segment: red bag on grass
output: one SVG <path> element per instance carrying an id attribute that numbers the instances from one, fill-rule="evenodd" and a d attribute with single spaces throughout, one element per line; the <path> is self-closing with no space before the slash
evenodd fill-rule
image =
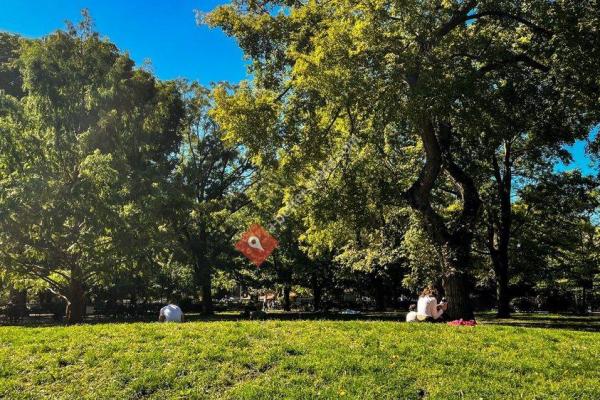
<path id="1" fill-rule="evenodd" d="M 461 317 L 461 319 L 448 322 L 447 324 L 451 326 L 476 326 L 477 324 L 475 320 L 463 320 Z"/>

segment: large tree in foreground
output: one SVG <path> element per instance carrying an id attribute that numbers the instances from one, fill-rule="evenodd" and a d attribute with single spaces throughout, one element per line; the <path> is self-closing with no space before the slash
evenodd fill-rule
<path id="1" fill-rule="evenodd" d="M 232 264 L 236 253 L 232 241 L 239 228 L 234 214 L 248 203 L 245 193 L 246 189 L 253 181 L 254 168 L 241 147 L 227 147 L 222 140 L 222 131 L 208 114 L 211 103 L 209 92 L 197 83 L 181 83 L 180 87 L 185 94 L 185 117 L 182 129 L 182 142 L 174 156 L 178 164 L 165 184 L 167 189 L 161 213 L 176 242 L 166 250 L 174 250 L 173 254 L 183 263 L 191 266 L 195 286 L 201 290 L 203 312 L 210 315 L 213 311 L 212 302 L 213 277 L 219 268 L 224 269 Z"/>
<path id="2" fill-rule="evenodd" d="M 85 12 L 82 24 L 24 44 L 19 57 L 20 72 L 23 78 L 24 98 L 19 102 L 7 93 L 1 94 L 0 126 L 3 132 L 0 157 L 0 265 L 12 272 L 41 279 L 55 292 L 67 301 L 67 314 L 70 322 L 80 322 L 84 314 L 86 291 L 98 280 L 113 273 L 116 268 L 128 268 L 140 262 L 144 255 L 139 249 L 146 245 L 153 221 L 147 211 L 152 208 L 153 183 L 173 167 L 168 157 L 177 149 L 182 107 L 179 92 L 174 84 L 160 84 L 148 72 L 134 69 L 133 60 L 93 32 L 89 18 Z"/>
<path id="3" fill-rule="evenodd" d="M 408 205 L 418 212 L 433 243 L 438 247 L 443 271 L 443 285 L 450 302 L 449 315 L 456 317 L 472 317 L 467 276 L 471 262 L 471 244 L 481 205 L 477 180 L 480 149 L 473 147 L 480 135 L 468 105 L 474 101 L 487 101 L 486 95 L 500 86 L 502 81 L 515 74 L 534 85 L 557 92 L 558 103 L 544 107 L 539 119 L 559 106 L 563 111 L 571 138 L 585 136 L 592 120 L 596 97 L 585 74 L 592 67 L 587 47 L 595 44 L 589 38 L 595 28 L 588 20 L 598 7 L 595 1 L 421 1 L 357 1 L 336 0 L 303 2 L 289 1 L 240 1 L 217 9 L 204 18 L 211 25 L 220 27 L 236 39 L 252 61 L 253 85 L 243 85 L 235 92 L 218 91 L 218 121 L 231 137 L 238 139 L 263 160 L 279 160 L 281 152 L 302 152 L 308 165 L 323 162 L 351 136 L 360 138 L 361 145 L 389 133 L 417 143 L 421 148 L 421 161 L 412 181 L 397 180 L 396 187 Z M 446 177 L 453 183 L 459 213 L 443 214 L 435 201 L 434 192 Z M 381 158 L 403 150 L 392 143 L 385 145 Z M 565 141 L 565 135 L 557 135 L 556 141 Z M 307 171 L 299 166 L 300 175 Z"/>

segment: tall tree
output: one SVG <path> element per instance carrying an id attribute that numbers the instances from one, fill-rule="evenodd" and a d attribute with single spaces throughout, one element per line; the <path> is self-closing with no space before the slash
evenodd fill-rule
<path id="1" fill-rule="evenodd" d="M 244 192 L 253 181 L 252 176 L 254 169 L 240 146 L 229 146 L 223 142 L 222 131 L 208 113 L 211 103 L 208 91 L 197 83 L 182 83 L 182 90 L 185 94 L 186 115 L 183 130 L 183 140 L 176 154 L 177 166 L 168 182 L 170 195 L 166 197 L 163 207 L 163 214 L 178 241 L 177 247 L 185 262 L 191 265 L 196 286 L 201 289 L 203 312 L 210 315 L 213 311 L 212 300 L 212 279 L 217 265 L 222 267 L 232 263 L 234 248 L 231 242 L 238 229 L 234 213 L 249 203 Z"/>
<path id="2" fill-rule="evenodd" d="M 477 160 L 467 144 L 476 132 L 469 123 L 472 119 L 463 103 L 480 98 L 498 83 L 497 71 L 513 70 L 544 87 L 555 85 L 562 93 L 561 102 L 574 122 L 584 118 L 589 110 L 591 91 L 577 92 L 577 85 L 588 82 L 579 72 L 589 67 L 585 39 L 594 29 L 591 25 L 579 26 L 580 34 L 573 26 L 588 13 L 594 13 L 595 1 L 578 2 L 533 0 L 525 2 L 495 1 L 416 1 L 390 2 L 386 0 L 349 2 L 341 0 L 327 2 L 243 1 L 218 8 L 204 18 L 211 25 L 220 27 L 236 39 L 252 61 L 253 87 L 243 85 L 234 93 L 220 93 L 220 125 L 264 159 L 277 159 L 276 149 L 302 149 L 308 159 L 327 156 L 351 134 L 366 140 L 370 131 L 382 133 L 390 129 L 400 136 L 418 141 L 422 149 L 419 173 L 412 182 L 397 182 L 397 189 L 412 208 L 419 213 L 433 242 L 440 250 L 444 287 L 450 302 L 449 314 L 453 317 L 472 318 L 467 277 L 471 262 L 471 245 L 481 203 L 476 180 Z M 449 219 L 440 213 L 432 194 L 447 175 L 455 187 L 460 210 Z M 585 58 L 585 68 L 578 71 L 574 58 Z"/>
<path id="3" fill-rule="evenodd" d="M 149 72 L 134 69 L 133 60 L 95 32 L 88 14 L 84 11 L 84 20 L 77 26 L 69 25 L 68 31 L 58 31 L 42 39 L 25 43 L 19 57 L 20 72 L 23 77 L 24 98 L 18 103 L 6 93 L 1 101 L 10 103 L 10 107 L 3 107 L 2 130 L 8 133 L 3 139 L 0 163 L 0 265 L 14 272 L 39 278 L 66 300 L 69 322 L 79 322 L 83 319 L 86 293 L 95 281 L 119 268 L 127 268 L 144 257 L 139 249 L 145 245 L 152 219 L 146 212 L 154 193 L 152 182 L 174 166 L 169 158 L 179 143 L 178 131 L 182 114 L 182 103 L 176 86 L 171 83 L 158 83 Z"/>
<path id="4" fill-rule="evenodd" d="M 548 82 L 542 84 L 536 79 L 532 79 L 518 71 L 505 70 L 494 72 L 498 83 L 487 91 L 481 91 L 486 100 L 474 98 L 464 104 L 473 118 L 468 124 L 481 133 L 469 145 L 479 161 L 480 169 L 475 176 L 481 194 L 487 229 L 487 246 L 494 270 L 497 290 L 498 316 L 508 317 L 510 297 L 508 293 L 509 269 L 509 246 L 512 234 L 512 207 L 515 193 L 524 182 L 533 183 L 545 178 L 551 173 L 555 162 L 569 160 L 569 153 L 563 149 L 563 144 L 568 143 L 579 137 L 584 137 L 590 127 L 580 121 L 574 122 L 570 117 L 578 112 L 562 102 L 563 93 Z M 586 118 L 588 124 L 594 119 Z"/>
<path id="5" fill-rule="evenodd" d="M 517 229 L 514 233 L 516 241 L 511 246 L 511 269 L 516 285 L 524 293 L 540 293 L 546 300 L 545 308 L 566 310 L 570 305 L 571 295 L 565 296 L 566 292 L 580 290 L 584 296 L 578 296 L 580 312 L 585 307 L 586 292 L 591 293 L 597 275 L 600 271 L 598 261 L 597 233 L 598 227 L 594 220 L 599 204 L 595 192 L 598 188 L 598 182 L 590 177 L 584 177 L 578 172 L 567 172 L 558 174 L 548 174 L 545 178 L 521 187 L 518 193 L 519 198 L 512 208 Z M 552 298 L 559 292 L 563 292 L 562 297 L 569 302 L 562 304 L 552 304 Z"/>

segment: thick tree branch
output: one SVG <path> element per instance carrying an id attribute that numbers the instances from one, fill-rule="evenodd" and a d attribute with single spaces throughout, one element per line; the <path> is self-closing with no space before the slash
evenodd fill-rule
<path id="1" fill-rule="evenodd" d="M 438 41 L 448 34 L 454 29 L 469 20 L 469 12 L 474 9 L 477 5 L 477 1 L 468 1 L 451 19 L 434 32 L 434 42 Z"/>
<path id="2" fill-rule="evenodd" d="M 426 227 L 436 244 L 440 245 L 447 241 L 449 235 L 442 217 L 432 208 L 430 198 L 433 187 L 442 170 L 442 154 L 431 119 L 427 116 L 422 119 L 420 134 L 422 140 L 425 153 L 425 162 L 421 170 L 417 179 L 403 195 L 411 207 L 421 212 L 426 222 Z"/>
<path id="3" fill-rule="evenodd" d="M 478 190 L 472 177 L 461 167 L 455 162 L 450 145 L 450 141 L 452 134 L 452 126 L 443 122 L 439 127 L 439 141 L 442 147 L 443 163 L 444 168 L 449 174 L 460 189 L 460 193 L 463 203 L 463 208 L 458 221 L 458 230 L 456 233 L 460 235 L 473 230 L 481 204 Z"/>
<path id="4" fill-rule="evenodd" d="M 478 70 L 477 75 L 482 76 L 489 72 L 499 69 L 507 65 L 522 63 L 530 67 L 541 71 L 546 73 L 550 71 L 550 67 L 543 64 L 533 59 L 525 54 L 515 54 L 510 57 L 487 65 Z"/>
<path id="5" fill-rule="evenodd" d="M 496 225 L 495 225 L 497 221 L 497 217 L 492 209 L 487 209 L 487 245 L 489 252 L 490 256 L 496 256 L 499 250 L 496 248 L 495 241 L 496 234 L 494 229 Z"/>
<path id="6" fill-rule="evenodd" d="M 553 36 L 553 32 L 537 24 L 518 15 L 511 14 L 500 10 L 491 10 L 473 14 L 467 15 L 464 22 L 485 17 L 494 17 L 502 19 L 508 19 L 513 20 L 522 24 L 526 26 L 536 33 L 549 37 Z"/>
<path id="7" fill-rule="evenodd" d="M 502 181 L 502 177 L 498 162 L 497 157 L 494 150 L 494 152 L 492 155 L 492 164 L 494 175 L 494 177 L 496 181 L 498 193 L 502 193 L 503 192 Z"/>

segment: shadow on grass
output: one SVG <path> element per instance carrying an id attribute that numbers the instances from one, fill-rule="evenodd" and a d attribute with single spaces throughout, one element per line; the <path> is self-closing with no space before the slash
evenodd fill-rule
<path id="1" fill-rule="evenodd" d="M 584 316 L 568 314 L 529 313 L 513 313 L 510 318 L 496 318 L 494 313 L 482 313 L 477 315 L 479 321 L 484 324 L 510 326 L 535 328 L 562 329 L 595 332 L 600 332 L 600 315 L 594 314 Z"/>
<path id="2" fill-rule="evenodd" d="M 212 315 L 204 315 L 196 313 L 185 313 L 186 322 L 210 322 L 233 321 L 264 320 L 278 320 L 282 321 L 305 320 L 353 321 L 359 320 L 368 321 L 393 321 L 400 322 L 405 320 L 406 312 L 366 312 L 358 314 L 344 314 L 329 312 L 269 312 L 262 318 L 250 318 L 246 316 L 242 316 L 240 312 L 219 312 Z M 42 316 L 28 317 L 17 323 L 10 324 L 5 320 L 0 318 L 0 326 L 25 326 L 30 327 L 63 326 L 68 325 L 63 321 L 57 321 L 50 316 Z M 152 316 L 144 316 L 117 318 L 106 316 L 88 316 L 83 323 L 88 324 L 115 323 L 153 322 L 157 322 L 159 318 Z"/>
<path id="3" fill-rule="evenodd" d="M 496 318 L 493 312 L 476 313 L 477 321 L 481 324 L 533 328 L 560 329 L 594 332 L 600 332 L 600 314 L 585 316 L 562 314 L 532 313 L 515 313 L 509 318 Z M 271 312 L 266 314 L 264 318 L 251 319 L 235 312 L 225 312 L 212 315 L 186 314 L 186 321 L 193 322 L 211 322 L 261 320 L 290 321 L 298 320 L 349 321 L 381 321 L 404 322 L 406 312 L 365 312 L 358 314 L 344 314 L 329 312 Z M 91 316 L 86 318 L 85 324 L 116 323 L 130 323 L 139 322 L 146 323 L 157 322 L 157 318 L 149 316 L 126 318 L 116 318 L 100 316 Z M 15 326 L 38 327 L 65 326 L 64 322 L 57 321 L 44 316 L 26 318 L 18 324 L 9 324 Z M 0 326 L 10 325 L 4 320 L 0 320 Z"/>

